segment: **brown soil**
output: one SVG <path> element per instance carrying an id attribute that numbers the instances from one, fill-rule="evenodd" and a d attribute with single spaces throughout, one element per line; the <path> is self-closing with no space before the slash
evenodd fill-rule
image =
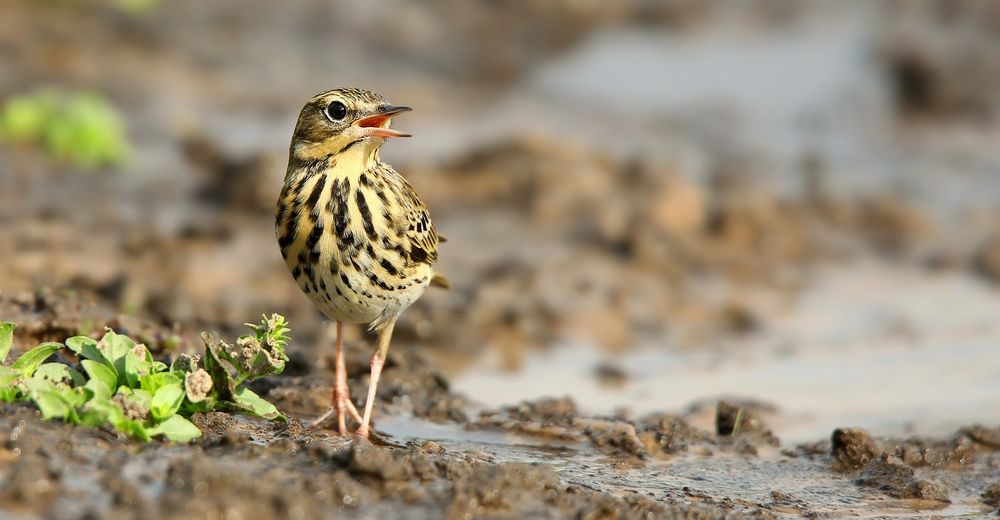
<path id="1" fill-rule="evenodd" d="M 50 83 L 98 89 L 124 112 L 139 160 L 119 171 L 86 172 L 52 161 L 32 147 L 4 146 L 0 167 L 0 320 L 17 322 L 14 355 L 38 343 L 113 328 L 143 342 L 162 360 L 197 349 L 202 329 L 232 336 L 261 313 L 282 312 L 293 326 L 286 373 L 254 382 L 252 387 L 292 418 L 286 426 L 218 412 L 194 417 L 205 436 L 190 446 L 132 442 L 111 431 L 42 422 L 28 405 L 0 406 L 0 516 L 62 518 L 665 518 L 730 518 L 983 515 L 1000 506 L 1000 429 L 969 425 L 949 437 L 877 438 L 848 424 L 831 432 L 831 440 L 796 446 L 783 444 L 768 424 L 783 411 L 767 403 L 729 399 L 635 418 L 626 411 L 595 417 L 570 398 L 554 397 L 483 410 L 449 388 L 449 377 L 486 352 L 495 351 L 505 369 L 517 369 L 531 351 L 583 338 L 615 354 L 648 342 L 703 349 L 767 330 L 768 322 L 745 299 L 750 290 L 793 296 L 814 267 L 866 257 L 941 270 L 967 271 L 994 283 L 1000 280 L 1000 242 L 995 224 L 961 229 L 962 245 L 934 213 L 898 192 L 846 193 L 829 188 L 833 173 L 819 155 L 802 160 L 803 186 L 781 191 L 756 178 L 746 156 L 717 143 L 704 143 L 709 166 L 701 177 L 648 155 L 628 156 L 571 143 L 558 136 L 519 131 L 431 161 L 393 161 L 425 198 L 445 236 L 439 266 L 455 287 L 428 292 L 400 321 L 379 390 L 373 442 L 336 437 L 331 431 L 304 426 L 329 404 L 331 355 L 322 320 L 285 272 L 273 236 L 273 203 L 281 182 L 290 119 L 303 99 L 344 75 L 433 112 L 469 114 L 502 98 L 544 61 L 565 52 L 598 30 L 637 25 L 681 32 L 714 22 L 710 1 L 636 2 L 619 5 L 534 2 L 493 6 L 449 1 L 366 14 L 329 9 L 328 2 L 164 1 L 155 17 L 132 16 L 96 0 L 66 3 L 10 0 L 0 20 L 0 51 L 11 74 L 0 75 L 0 97 Z M 987 54 L 996 9 L 906 9 L 906 16 L 936 28 L 940 19 L 959 20 L 928 40 L 888 31 L 879 64 L 892 82 L 900 119 L 967 120 L 995 108 L 996 53 Z M 371 339 L 351 326 L 346 345 L 350 392 L 358 406 L 366 393 Z M 768 2 L 744 12 L 749 27 L 766 30 L 807 12 L 794 3 Z M 632 374 L 612 361 L 593 374 L 609 387 L 627 385 Z M 962 45 L 947 40 L 981 17 L 984 30 Z M 971 70 L 983 81 L 959 83 Z M 715 418 L 707 429 L 695 415 Z"/>

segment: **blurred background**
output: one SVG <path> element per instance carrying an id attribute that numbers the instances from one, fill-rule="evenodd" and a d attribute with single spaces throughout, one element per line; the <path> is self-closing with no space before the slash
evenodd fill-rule
<path id="1" fill-rule="evenodd" d="M 531 397 L 571 395 L 586 412 L 632 414 L 698 408 L 719 396 L 757 399 L 780 410 L 774 432 L 792 441 L 825 437 L 834 426 L 858 425 L 880 434 L 950 431 L 959 423 L 1000 421 L 1000 4 L 992 1 L 738 2 L 689 0 L 472 2 L 456 1 L 342 3 L 314 0 L 3 0 L 0 20 L 0 318 L 20 322 L 22 333 L 58 339 L 113 323 L 172 353 L 193 348 L 200 330 L 234 331 L 266 311 L 288 315 L 300 366 L 321 367 L 330 354 L 321 337 L 323 321 L 285 271 L 273 235 L 274 204 L 283 178 L 292 126 L 305 99 L 340 85 L 364 87 L 416 109 L 395 122 L 415 137 L 386 144 L 382 157 L 409 178 L 447 237 L 438 266 L 454 285 L 452 291 L 430 290 L 400 321 L 394 345 L 430 359 L 474 407 L 508 404 Z M 371 339 L 351 327 L 349 349 L 367 353 Z"/>

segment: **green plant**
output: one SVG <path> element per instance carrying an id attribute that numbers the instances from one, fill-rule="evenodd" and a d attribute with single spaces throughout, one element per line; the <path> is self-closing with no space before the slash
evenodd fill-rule
<path id="1" fill-rule="evenodd" d="M 103 3 L 108 5 L 115 9 L 128 14 L 137 15 L 147 15 L 159 8 L 162 4 L 162 0 L 104 0 Z M 82 2 L 70 0 L 47 0 L 56 6 L 69 7 L 76 5 L 85 8 L 93 8 L 92 3 Z"/>
<path id="2" fill-rule="evenodd" d="M 95 94 L 61 92 L 49 89 L 7 99 L 0 108 L 0 139 L 8 141 L 38 144 L 54 157 L 88 168 L 120 164 L 128 157 L 129 149 L 122 122 L 114 108 L 103 99 Z"/>
<path id="3" fill-rule="evenodd" d="M 129 13 L 142 15 L 143 14 L 147 14 L 160 6 L 161 2 L 160 0 L 115 0 L 113 3 L 121 10 Z"/>
<path id="4" fill-rule="evenodd" d="M 196 413 L 219 409 L 242 412 L 278 421 L 288 420 L 272 405 L 241 384 L 254 378 L 281 373 L 287 360 L 284 350 L 289 330 L 283 317 L 276 314 L 269 318 L 265 317 L 260 325 L 249 325 L 253 333 L 240 337 L 234 347 L 213 336 L 202 333 L 206 349 L 203 367 L 199 356 L 183 354 L 177 357 L 170 366 L 154 359 L 146 347 L 125 336 L 108 330 L 99 341 L 85 336 L 70 337 L 64 343 L 46 342 L 26 352 L 10 365 L 4 365 L 10 351 L 15 323 L 0 322 L 0 402 L 30 401 L 37 407 L 44 419 L 61 419 L 67 422 L 95 427 L 109 425 L 131 437 L 146 441 L 160 435 L 172 441 L 186 442 L 200 436 L 202 432 L 187 418 Z M 46 362 L 50 357 L 66 347 L 80 359 L 78 367 L 56 362 Z"/>

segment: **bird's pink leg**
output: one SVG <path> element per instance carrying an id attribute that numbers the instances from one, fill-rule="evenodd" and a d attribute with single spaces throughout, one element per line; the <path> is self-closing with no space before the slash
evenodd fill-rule
<path id="1" fill-rule="evenodd" d="M 377 387 L 381 372 L 384 365 L 395 320 L 391 320 L 384 328 L 379 331 L 377 351 L 371 356 L 371 373 L 367 398 L 361 425 L 356 432 L 356 434 L 364 437 L 368 437 L 370 430 L 370 421 L 374 405 Z"/>
<path id="2" fill-rule="evenodd" d="M 347 433 L 344 415 L 345 410 L 350 413 L 353 418 L 360 423 L 361 421 L 361 416 L 351 400 L 349 389 L 347 382 L 347 376 L 342 345 L 342 331 L 343 323 L 337 320 L 336 330 L 335 357 L 335 377 L 334 394 L 333 398 L 337 409 L 339 430 L 342 435 Z"/>
<path id="3" fill-rule="evenodd" d="M 322 424 L 334 413 L 336 413 L 338 422 L 338 430 L 341 435 L 347 435 L 345 413 L 349 412 L 356 421 L 361 422 L 361 417 L 350 399 L 342 345 L 342 336 L 343 324 L 339 319 L 336 323 L 335 356 L 335 370 L 331 401 L 331 409 L 312 423 L 313 427 Z"/>

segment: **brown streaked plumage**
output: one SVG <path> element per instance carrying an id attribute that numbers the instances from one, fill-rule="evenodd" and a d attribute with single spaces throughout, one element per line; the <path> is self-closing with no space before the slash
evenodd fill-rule
<path id="1" fill-rule="evenodd" d="M 336 359 L 332 409 L 313 424 L 320 424 L 336 412 L 339 431 L 346 434 L 346 412 L 361 424 L 357 433 L 367 436 L 377 383 L 397 317 L 418 298 L 429 284 L 448 285 L 433 269 L 439 238 L 426 208 L 407 181 L 390 166 L 379 159 L 379 150 L 386 138 L 409 136 L 388 128 L 392 117 L 410 108 L 389 105 L 380 95 L 361 89 L 334 89 L 315 96 L 306 103 L 299 116 L 290 146 L 288 170 L 277 206 L 276 229 L 280 250 L 294 279 L 318 308 L 336 323 Z M 359 415 L 348 395 L 341 342 L 342 324 L 366 323 L 378 334 L 364 416 Z"/>

